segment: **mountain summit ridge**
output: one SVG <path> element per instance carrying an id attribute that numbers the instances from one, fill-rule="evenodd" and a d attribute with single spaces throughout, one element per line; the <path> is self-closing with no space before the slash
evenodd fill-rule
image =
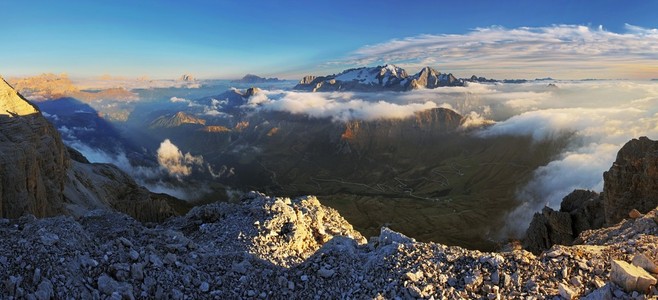
<path id="1" fill-rule="evenodd" d="M 293 89 L 316 92 L 329 91 L 382 91 L 386 90 L 395 91 L 406 91 L 425 88 L 430 89 L 449 86 L 464 86 L 468 80 L 457 78 L 450 73 L 442 73 L 428 66 L 423 68 L 417 73 L 413 75 L 409 75 L 405 69 L 392 64 L 385 64 L 387 65 L 372 67 L 364 67 L 348 69 L 338 74 L 321 76 L 304 76 Z"/>

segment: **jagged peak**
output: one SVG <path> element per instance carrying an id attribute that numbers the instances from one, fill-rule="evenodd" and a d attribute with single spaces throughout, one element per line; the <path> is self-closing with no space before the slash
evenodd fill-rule
<path id="1" fill-rule="evenodd" d="M 243 95 L 245 96 L 243 97 L 250 97 L 257 94 L 261 92 L 261 89 L 256 87 L 250 87 L 252 88 L 248 88 Z"/>
<path id="2" fill-rule="evenodd" d="M 159 117 L 152 122 L 151 123 L 150 128 L 170 128 L 180 126 L 184 124 L 196 124 L 205 125 L 206 120 L 202 119 L 190 114 L 186 113 L 182 111 L 179 111 L 172 115 L 167 115 Z"/>
<path id="3" fill-rule="evenodd" d="M 38 108 L 27 100 L 14 89 L 4 78 L 0 77 L 0 115 L 6 115 L 12 117 L 29 115 L 39 113 Z"/>

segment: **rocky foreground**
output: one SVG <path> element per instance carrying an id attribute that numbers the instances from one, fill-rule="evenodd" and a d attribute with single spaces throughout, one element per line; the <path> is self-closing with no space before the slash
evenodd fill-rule
<path id="1" fill-rule="evenodd" d="M 582 245 L 553 247 L 539 256 L 521 249 L 511 249 L 507 252 L 487 253 L 432 243 L 421 243 L 383 227 L 380 235 L 367 241 L 333 209 L 323 206 L 312 196 L 294 199 L 270 197 L 253 192 L 244 196 L 240 203 L 217 203 L 194 208 L 188 214 L 157 225 L 143 224 L 124 214 L 105 210 L 95 210 L 77 219 L 67 216 L 38 219 L 28 216 L 12 220 L 0 219 L 0 299 L 187 299 L 284 298 L 307 299 L 364 298 L 409 299 L 413 298 L 550 299 L 558 297 L 574 298 L 585 296 L 590 299 L 623 298 L 645 298 L 644 292 L 656 296 L 655 279 L 624 263 L 630 261 L 658 272 L 652 261 L 656 261 L 658 240 L 657 210 L 605 229 L 583 232 Z M 626 288 L 610 281 L 611 275 Z"/>

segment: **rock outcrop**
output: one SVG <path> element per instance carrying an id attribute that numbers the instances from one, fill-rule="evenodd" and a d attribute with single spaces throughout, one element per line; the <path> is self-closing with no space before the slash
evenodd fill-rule
<path id="1" fill-rule="evenodd" d="M 146 189 L 139 187 L 131 177 L 114 166 L 105 164 L 91 164 L 78 152 L 67 149 L 56 129 L 46 120 L 38 109 L 18 93 L 4 80 L 0 81 L 0 154 L 0 216 L 7 218 L 16 218 L 29 214 L 39 217 L 44 217 L 62 214 L 82 215 L 91 209 L 112 208 L 144 221 L 160 221 L 177 214 L 168 204 L 180 201 L 174 198 L 150 193 Z"/>
<path id="2" fill-rule="evenodd" d="M 585 230 L 601 228 L 604 224 L 602 202 L 601 196 L 597 192 L 582 190 L 576 190 L 563 198 L 559 212 L 546 206 L 540 213 L 535 214 L 526 232 L 526 236 L 524 240 L 524 246 L 529 250 L 535 253 L 538 253 L 549 248 L 554 244 L 567 245 L 571 245 L 578 235 Z"/>
<path id="3" fill-rule="evenodd" d="M 429 89 L 433 89 L 438 87 L 449 86 L 459 86 L 463 85 L 463 81 L 460 81 L 451 74 L 443 74 L 429 67 L 424 67 L 419 73 L 415 75 L 411 78 L 409 83 L 406 88 L 408 90 L 413 90 L 423 88 Z"/>
<path id="4" fill-rule="evenodd" d="M 637 139 L 633 139 L 621 148 L 613 165 L 609 170 L 603 174 L 604 180 L 604 189 L 603 193 L 605 217 L 606 224 L 614 224 L 627 217 L 630 211 L 634 209 L 644 213 L 658 206 L 658 141 L 653 141 L 644 136 Z"/>

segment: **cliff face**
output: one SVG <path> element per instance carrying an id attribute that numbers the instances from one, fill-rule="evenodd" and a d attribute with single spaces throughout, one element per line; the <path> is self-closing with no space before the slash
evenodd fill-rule
<path id="1" fill-rule="evenodd" d="M 26 214 L 43 217 L 61 214 L 81 215 L 90 209 L 105 208 L 113 208 L 145 221 L 159 221 L 176 214 L 167 202 L 176 200 L 152 194 L 136 184 L 130 176 L 113 166 L 101 164 L 90 164 L 78 152 L 71 156 L 56 129 L 44 118 L 39 110 L 26 100 L 4 81 L 0 79 L 0 154 L 0 216 L 7 218 L 17 218 Z"/>
<path id="2" fill-rule="evenodd" d="M 607 224 L 614 224 L 627 217 L 631 209 L 636 209 L 643 213 L 655 208 L 658 204 L 658 141 L 653 141 L 644 136 L 638 139 L 633 139 L 621 148 L 613 165 L 609 170 L 603 174 L 604 180 L 604 189 L 603 196 L 604 200 L 605 220 Z"/>
<path id="3" fill-rule="evenodd" d="M 67 169 L 70 164 L 66 149 L 57 131 L 40 113 L 37 108 L 25 100 L 0 77 L 0 154 L 0 216 L 14 218 L 27 213 L 42 217 L 62 213 L 63 192 Z"/>
<path id="4" fill-rule="evenodd" d="M 426 139 L 430 139 L 457 130 L 461 124 L 462 116 L 452 110 L 441 108 L 435 108 L 417 112 L 411 117 L 403 119 L 386 119 L 370 121 L 355 120 L 344 123 L 345 130 L 340 138 L 356 143 L 367 144 L 376 143 L 379 139 L 382 144 L 391 140 L 412 140 L 420 142 Z"/>

